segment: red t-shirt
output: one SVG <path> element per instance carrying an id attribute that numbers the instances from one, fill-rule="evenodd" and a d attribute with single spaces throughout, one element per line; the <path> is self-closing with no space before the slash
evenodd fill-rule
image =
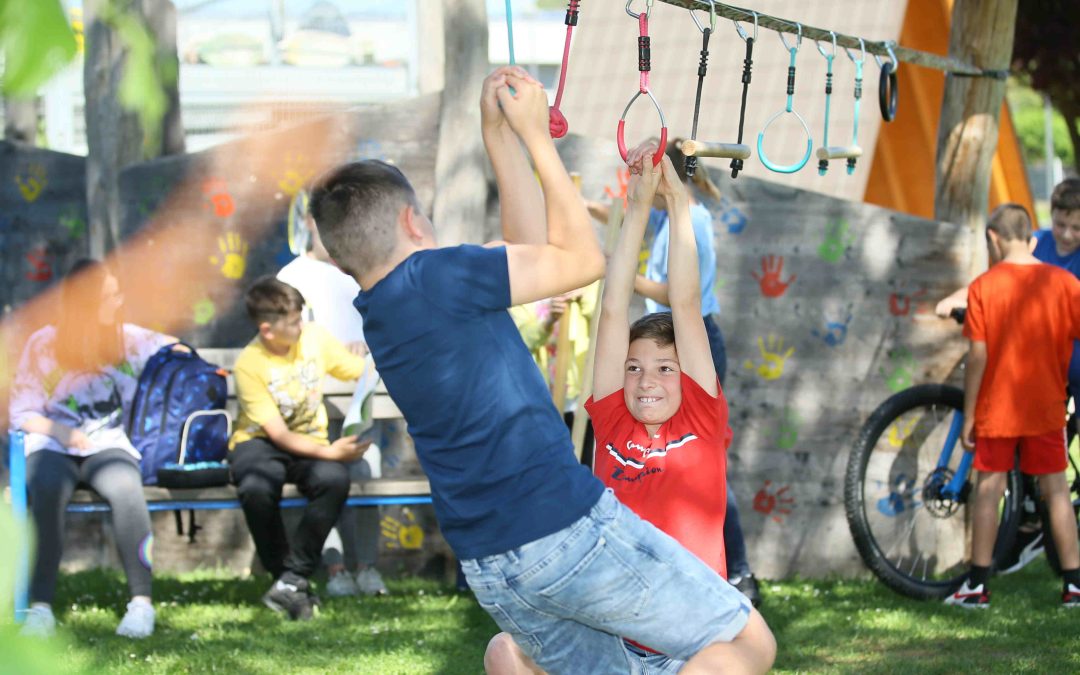
<path id="1" fill-rule="evenodd" d="M 964 335 L 973 341 L 985 341 L 988 357 L 976 404 L 975 431 L 978 437 L 1017 437 L 1039 435 L 1064 428 L 1067 375 L 1074 339 L 1080 338 L 1080 281 L 1066 270 L 1049 264 L 1026 265 L 1000 262 L 970 284 Z"/>
<path id="2" fill-rule="evenodd" d="M 732 435 L 728 422 L 728 406 L 722 392 L 713 398 L 687 374 L 681 373 L 682 403 L 674 416 L 660 427 L 651 439 L 644 424 L 633 418 L 625 403 L 623 389 L 597 401 L 590 398 L 585 406 L 592 420 L 596 440 L 595 472 L 605 485 L 612 488 L 618 499 L 640 516 L 674 538 L 721 575 L 727 579 L 723 531 L 726 509 L 726 454 Z"/>

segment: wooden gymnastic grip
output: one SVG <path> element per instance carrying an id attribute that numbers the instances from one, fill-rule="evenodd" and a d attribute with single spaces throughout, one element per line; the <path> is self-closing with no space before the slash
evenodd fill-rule
<path id="1" fill-rule="evenodd" d="M 817 159 L 822 160 L 857 158 L 862 156 L 863 152 L 860 146 L 832 146 L 826 147 L 818 148 L 816 152 Z"/>
<path id="2" fill-rule="evenodd" d="M 686 140 L 681 144 L 682 152 L 688 156 L 746 159 L 750 157 L 751 151 L 750 147 L 744 144 L 721 143 L 691 140 Z"/>

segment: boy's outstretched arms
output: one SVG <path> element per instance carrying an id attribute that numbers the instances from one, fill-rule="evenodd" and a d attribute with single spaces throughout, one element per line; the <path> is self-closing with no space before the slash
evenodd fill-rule
<path id="1" fill-rule="evenodd" d="M 671 309 L 680 368 L 713 397 L 719 390 L 710 347 L 701 311 L 701 296 L 698 251 L 690 213 L 689 194 L 670 159 L 666 155 L 660 165 L 662 176 L 657 192 L 666 199 L 669 218 L 668 236 L 669 240 L 667 295 Z"/>
<path id="2" fill-rule="evenodd" d="M 494 93 L 506 122 L 525 146 L 531 156 L 542 186 L 546 231 L 544 240 L 527 234 L 528 243 L 515 243 L 514 238 L 522 239 L 522 233 L 513 231 L 530 228 L 528 217 L 523 228 L 518 226 L 521 220 L 512 217 L 510 231 L 503 230 L 508 243 L 507 256 L 510 280 L 511 304 L 521 304 L 557 295 L 587 285 L 604 274 L 604 257 L 584 204 L 555 149 L 548 128 L 548 103 L 543 88 L 534 81 L 510 72 L 503 75 L 502 84 L 494 87 Z M 518 212 L 516 186 L 506 193 L 500 186 L 500 198 L 504 203 L 504 228 L 507 223 L 505 214 Z"/>
<path id="3" fill-rule="evenodd" d="M 499 195 L 513 195 L 513 199 L 505 198 L 500 200 L 501 222 L 504 242 L 510 244 L 547 244 L 547 233 L 542 192 L 518 136 L 510 126 L 500 107 L 496 92 L 501 87 L 506 87 L 506 77 L 511 75 L 528 81 L 537 87 L 542 86 L 516 65 L 496 68 L 484 81 L 480 98 L 482 135 L 485 146 L 494 170 Z"/>
<path id="4" fill-rule="evenodd" d="M 593 398 L 598 401 L 623 387 L 625 362 L 628 351 L 629 333 L 629 307 L 633 294 L 641 244 L 649 217 L 651 205 L 661 176 L 661 168 L 653 166 L 650 158 L 656 147 L 655 142 L 647 142 L 629 151 L 627 159 L 631 172 L 627 193 L 627 208 L 618 242 L 608 265 L 597 332 L 594 367 Z"/>

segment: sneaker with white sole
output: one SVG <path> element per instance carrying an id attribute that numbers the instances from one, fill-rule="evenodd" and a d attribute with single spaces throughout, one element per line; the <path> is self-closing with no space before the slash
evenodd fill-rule
<path id="1" fill-rule="evenodd" d="M 56 621 L 53 613 L 50 607 L 42 605 L 33 606 L 27 611 L 26 618 L 20 631 L 20 634 L 25 637 L 38 638 L 51 638 L 55 633 Z"/>
<path id="2" fill-rule="evenodd" d="M 325 589 L 328 596 L 335 597 L 339 597 L 354 596 L 361 592 L 351 574 L 343 570 L 331 576 L 327 583 Z"/>
<path id="3" fill-rule="evenodd" d="M 998 562 L 1000 574 L 1009 574 L 1018 571 L 1044 552 L 1044 539 L 1042 527 L 1035 529 L 1022 529 L 1017 532 L 1017 540 L 1004 560 Z"/>
<path id="4" fill-rule="evenodd" d="M 134 600 L 128 603 L 126 613 L 116 630 L 116 634 L 120 636 L 138 639 L 149 637 L 154 632 L 156 612 L 150 603 L 139 600 Z"/>
<path id="5" fill-rule="evenodd" d="M 945 604 L 961 607 L 967 609 L 986 609 L 990 607 L 990 593 L 986 588 L 984 584 L 979 584 L 973 587 L 969 585 L 969 581 L 965 580 L 959 589 L 951 595 L 945 598 Z"/>
<path id="6" fill-rule="evenodd" d="M 356 584 L 360 591 L 367 595 L 384 595 L 388 594 L 388 590 L 379 572 L 373 567 L 367 567 L 356 574 Z"/>
<path id="7" fill-rule="evenodd" d="M 1062 607 L 1070 609 L 1080 607 L 1080 587 L 1070 583 L 1065 583 L 1062 595 Z"/>
<path id="8" fill-rule="evenodd" d="M 264 604 L 274 611 L 286 616 L 290 619 L 304 621 L 313 619 L 314 614 L 314 607 L 318 604 L 318 600 L 311 592 L 308 580 L 290 572 L 285 572 L 271 587 L 262 598 Z"/>

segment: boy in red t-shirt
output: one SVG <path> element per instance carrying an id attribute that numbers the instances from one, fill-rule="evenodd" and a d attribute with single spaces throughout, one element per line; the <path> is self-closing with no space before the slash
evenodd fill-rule
<path id="1" fill-rule="evenodd" d="M 653 166 L 656 143 L 647 143 L 627 153 L 630 170 L 626 212 L 618 245 L 609 262 L 597 332 L 593 395 L 585 405 L 594 425 L 596 442 L 595 467 L 598 477 L 635 513 L 670 536 L 726 579 L 723 531 L 726 503 L 726 451 L 731 439 L 727 404 L 719 385 L 701 312 L 697 254 L 687 190 L 668 157 Z M 630 325 L 629 312 L 640 248 L 654 196 L 664 200 L 671 215 L 669 265 L 670 313 L 649 314 Z M 733 622 L 745 622 L 732 641 L 725 643 L 724 664 L 740 672 L 767 672 L 775 657 L 776 641 L 761 615 L 735 587 L 723 584 L 729 592 L 722 599 L 731 603 Z M 484 664 L 489 675 L 543 673 L 504 633 L 489 642 Z M 651 650 L 647 646 L 623 640 L 630 672 L 679 673 L 685 662 Z M 717 626 L 717 635 L 725 634 L 725 626 Z"/>
<path id="2" fill-rule="evenodd" d="M 1052 533 L 1059 552 L 1064 582 L 1062 600 L 1064 607 L 1080 607 L 1080 563 L 1075 516 L 1064 471 L 1067 465 L 1064 430 L 1066 413 L 1064 396 L 1073 340 L 1080 337 L 1080 281 L 1064 269 L 1042 263 L 1030 253 L 1031 221 L 1024 206 L 1006 203 L 995 210 L 989 219 L 986 232 L 991 268 L 970 284 L 964 333 L 971 343 L 965 375 L 963 445 L 975 451 L 974 468 L 979 471 L 973 514 L 972 568 L 961 587 L 944 602 L 968 608 L 989 608 L 988 577 L 997 530 L 1000 500 L 1004 494 L 1007 472 L 1014 467 L 1016 447 L 1020 447 L 1020 470 L 1037 477 L 1051 515 Z"/>

